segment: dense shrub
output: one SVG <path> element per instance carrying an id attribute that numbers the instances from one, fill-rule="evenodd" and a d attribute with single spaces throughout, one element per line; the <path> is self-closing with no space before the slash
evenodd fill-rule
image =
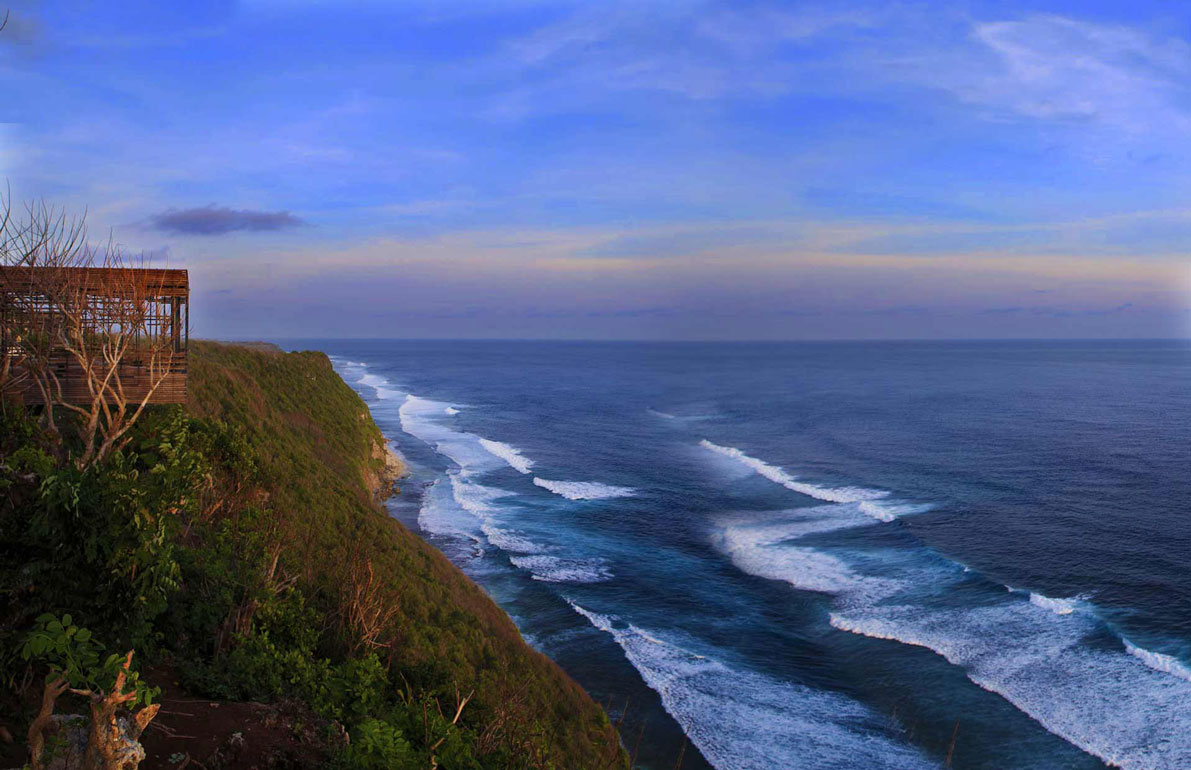
<path id="1" fill-rule="evenodd" d="M 549 660 L 528 647 L 504 612 L 441 555 L 377 507 L 382 437 L 361 401 L 319 353 L 289 354 L 196 342 L 191 350 L 190 405 L 151 409 L 135 427 L 133 442 L 99 465 L 80 471 L 69 460 L 72 447 L 40 432 L 33 415 L 9 406 L 0 418 L 0 683 L 10 693 L 45 671 L 18 655 L 39 615 L 65 612 L 118 649 L 136 649 L 173 668 L 191 691 L 221 698 L 300 701 L 317 716 L 346 726 L 353 740 L 333 759 L 339 767 L 408 767 L 491 768 L 606 768 L 624 764 L 624 755 L 603 711 Z M 385 618 L 382 628 L 361 628 L 361 616 Z"/>

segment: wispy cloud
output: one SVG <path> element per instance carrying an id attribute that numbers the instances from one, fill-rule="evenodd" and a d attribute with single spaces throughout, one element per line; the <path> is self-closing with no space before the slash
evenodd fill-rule
<path id="1" fill-rule="evenodd" d="M 1118 315 L 1135 309 L 1135 302 L 1125 302 L 1120 304 L 1106 307 L 1066 307 L 1050 305 L 998 307 L 989 308 L 979 311 L 979 315 L 1026 315 L 1041 316 L 1053 318 L 1098 317 Z"/>
<path id="2" fill-rule="evenodd" d="M 0 121 L 24 121 L 15 129 L 0 128 L 0 174 L 11 176 L 16 197 L 47 195 L 137 246 L 169 241 L 201 287 L 267 287 L 284 302 L 220 294 L 196 316 L 209 323 L 273 323 L 272 316 L 301 328 L 358 334 L 399 313 L 462 318 L 455 334 L 488 333 L 491 319 L 509 321 L 500 333 L 528 335 L 568 324 L 512 324 L 529 312 L 601 322 L 568 326 L 574 334 L 640 335 L 637 325 L 658 324 L 656 334 L 812 335 L 931 333 L 1108 333 L 1187 305 L 1191 294 L 1191 146 L 1184 140 L 1191 125 L 1191 11 L 1158 9 L 1151 0 L 1123 9 L 1069 5 L 1068 16 L 1047 15 L 1048 0 L 951 3 L 737 0 L 562 2 L 495 0 L 450 4 L 260 0 L 184 10 L 140 0 L 98 17 L 36 0 L 14 0 L 43 18 L 42 40 L 25 54 L 0 42 Z M 293 52 L 292 40 L 318 38 L 316 59 Z M 1044 306 L 1079 315 L 980 311 Z M 224 203 L 161 211 L 175 201 Z"/>
<path id="3" fill-rule="evenodd" d="M 171 209 L 150 217 L 150 224 L 154 229 L 177 235 L 215 236 L 238 231 L 260 232 L 265 231 L 276 231 L 305 225 L 305 221 L 285 211 L 273 212 L 218 207 L 212 204 L 205 207 L 182 209 Z"/>
<path id="4" fill-rule="evenodd" d="M 540 28 L 508 45 L 509 56 L 530 74 L 529 82 L 508 94 L 507 111 L 513 115 L 536 108 L 550 109 L 551 96 L 598 98 L 601 93 L 634 91 L 664 93 L 701 101 L 745 95 L 776 95 L 798 87 L 798 75 L 802 70 L 786 56 L 773 56 L 774 47 L 784 44 L 805 44 L 833 32 L 871 27 L 879 16 L 873 12 L 808 6 L 796 11 L 759 8 L 726 10 L 702 5 L 602 3 Z"/>
<path id="5" fill-rule="evenodd" d="M 907 78 L 949 91 L 967 103 L 984 108 L 993 119 L 1014 116 L 1063 123 L 1107 126 L 1137 134 L 1185 130 L 1191 113 L 1187 97 L 1191 96 L 1191 46 L 1184 40 L 1121 24 L 1100 23 L 1043 13 L 1014 19 L 972 22 L 967 44 L 954 42 L 918 51 L 918 66 L 900 70 Z"/>

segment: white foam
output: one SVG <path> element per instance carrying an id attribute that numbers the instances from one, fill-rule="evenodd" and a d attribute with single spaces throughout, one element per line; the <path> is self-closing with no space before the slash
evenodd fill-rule
<path id="1" fill-rule="evenodd" d="M 675 718 L 698 749 L 719 770 L 764 770 L 810 766 L 828 768 L 862 767 L 877 770 L 904 770 L 934 766 L 914 749 L 888 735 L 882 720 L 855 701 L 838 694 L 781 681 L 743 669 L 731 667 L 709 655 L 698 654 L 666 633 L 640 628 L 612 616 L 595 613 L 569 601 L 573 609 L 600 630 L 611 635 L 649 686 L 658 693 L 667 712 Z"/>
<path id="2" fill-rule="evenodd" d="M 512 530 L 494 525 L 490 522 L 485 522 L 480 526 L 490 544 L 507 552 L 536 553 L 545 549 L 541 545 L 529 539 L 522 534 Z"/>
<path id="3" fill-rule="evenodd" d="M 367 363 L 348 360 L 334 356 L 330 356 L 333 365 L 345 381 L 358 383 L 371 388 L 377 400 L 387 400 L 399 398 L 404 394 L 385 377 L 367 372 Z"/>
<path id="4" fill-rule="evenodd" d="M 961 668 L 974 683 L 1005 698 L 1052 733 L 1115 766 L 1129 769 L 1170 770 L 1191 767 L 1191 721 L 1185 705 L 1191 701 L 1191 681 L 1163 667 L 1173 661 L 1101 649 L 1084 642 L 1098 627 L 1095 618 L 1083 613 L 1054 614 L 1016 596 L 1000 604 L 966 609 L 907 605 L 852 607 L 830 614 L 833 627 L 861 635 L 925 647 Z"/>
<path id="5" fill-rule="evenodd" d="M 366 372 L 357 380 L 360 383 L 374 388 L 379 386 L 388 384 L 388 380 L 380 376 Z"/>
<path id="6" fill-rule="evenodd" d="M 532 554 L 544 551 L 545 547 L 531 540 L 523 534 L 507 527 L 501 522 L 502 508 L 497 502 L 513 495 L 508 491 L 479 484 L 470 480 L 464 473 L 450 473 L 447 478 L 450 500 L 454 505 L 444 505 L 441 497 L 430 511 L 437 517 L 423 522 L 423 515 L 419 516 L 419 523 L 427 530 L 437 534 L 462 535 L 481 543 L 480 534 L 491 545 L 505 551 Z M 435 488 L 441 486 L 441 480 L 435 483 Z M 429 515 L 424 504 L 423 509 L 425 515 Z"/>
<path id="7" fill-rule="evenodd" d="M 494 512 L 494 502 L 505 497 L 509 497 L 511 493 L 501 489 L 485 486 L 469 481 L 460 474 L 449 474 L 453 497 L 462 508 L 481 520 L 489 518 Z"/>
<path id="8" fill-rule="evenodd" d="M 703 438 L 699 445 L 719 454 L 733 459 L 748 467 L 758 474 L 793 491 L 827 502 L 848 503 L 877 500 L 888 496 L 887 491 L 855 487 L 824 487 L 800 481 L 780 468 L 748 455 L 736 448 L 717 445 Z"/>
<path id="9" fill-rule="evenodd" d="M 445 403 L 408 394 L 399 410 L 399 414 L 403 431 L 433 446 L 436 451 L 446 456 L 456 463 L 465 475 L 494 470 L 500 466 L 496 457 L 481 445 L 479 437 L 469 433 L 454 430 L 443 425 Z"/>
<path id="10" fill-rule="evenodd" d="M 1187 681 L 1191 682 L 1191 668 L 1174 656 L 1155 652 L 1134 645 L 1127 639 L 1122 638 L 1124 645 L 1127 652 L 1141 660 L 1145 665 L 1157 671 L 1163 672 Z"/>
<path id="11" fill-rule="evenodd" d="M 1078 599 L 1072 598 L 1053 598 L 1037 593 L 1030 593 L 1029 600 L 1032 604 L 1041 608 L 1046 609 L 1058 615 L 1068 615 L 1073 613 L 1076 609 Z"/>
<path id="12" fill-rule="evenodd" d="M 1125 642 L 1125 649 L 1107 650 L 1093 638 L 1104 629 L 1085 597 L 1054 598 L 1009 587 L 990 604 L 957 604 L 949 599 L 958 591 L 973 590 L 972 578 L 958 565 L 933 556 L 918 547 L 868 550 L 854 561 L 799 544 L 799 537 L 865 524 L 861 505 L 840 504 L 766 514 L 767 520 L 726 520 L 712 538 L 740 569 L 755 575 L 784 581 L 800 589 L 834 594 L 830 625 L 843 631 L 925 647 L 961 668 L 976 685 L 998 694 L 1054 734 L 1115 766 L 1169 770 L 1191 767 L 1191 668 L 1172 656 L 1155 653 Z M 860 571 L 866 564 L 875 574 Z"/>
<path id="13" fill-rule="evenodd" d="M 424 496 L 418 517 L 420 528 L 431 534 L 469 541 L 473 545 L 491 545 L 509 552 L 528 554 L 538 553 L 547 549 L 501 522 L 502 508 L 496 502 L 514 493 L 477 483 L 473 479 L 477 474 L 499 468 L 501 459 L 514 467 L 518 459 L 528 463 L 515 449 L 499 442 L 492 442 L 469 433 L 453 430 L 442 423 L 447 417 L 460 411 L 442 402 L 407 394 L 398 412 L 403 431 L 425 442 L 453 461 L 459 467 L 433 483 Z M 358 382 L 374 388 L 383 388 L 388 381 L 375 375 L 365 374 Z M 468 556 L 483 556 L 483 548 L 474 548 Z"/>
<path id="14" fill-rule="evenodd" d="M 358 381 L 358 382 L 374 389 L 377 400 L 385 400 L 396 399 L 402 395 L 387 378 L 369 373 L 365 373 Z"/>
<path id="15" fill-rule="evenodd" d="M 508 445 L 484 439 L 467 432 L 456 431 L 444 425 L 446 403 L 412 395 L 407 396 L 399 411 L 403 431 L 433 446 L 435 450 L 452 460 L 459 468 L 448 472 L 447 484 L 456 512 L 447 514 L 435 507 L 428 513 L 426 522 L 419 521 L 425 530 L 441 534 L 459 534 L 460 529 L 469 538 L 478 539 L 481 533 L 489 544 L 506 551 L 532 554 L 544 551 L 544 547 L 511 528 L 501 520 L 503 509 L 496 501 L 512 496 L 512 492 L 478 483 L 474 479 L 481 474 L 520 461 L 530 463 Z M 458 511 L 465 514 L 473 520 L 468 526 L 460 525 Z"/>
<path id="16" fill-rule="evenodd" d="M 902 516 L 924 513 L 932 509 L 931 504 L 922 504 L 898 502 L 883 500 L 863 500 L 858 503 L 858 508 L 866 515 L 883 522 L 890 522 Z"/>
<path id="17" fill-rule="evenodd" d="M 569 500 L 594 500 L 627 497 L 635 494 L 636 490 L 632 488 L 587 481 L 559 481 L 533 477 L 533 483 Z"/>
<path id="18" fill-rule="evenodd" d="M 726 549 L 736 566 L 747 573 L 774 580 L 782 580 L 801 590 L 836 594 L 860 588 L 860 579 L 839 559 L 811 548 L 786 547 L 766 554 L 749 549 L 734 550 L 730 547 Z"/>
<path id="19" fill-rule="evenodd" d="M 510 561 L 517 567 L 530 571 L 534 580 L 556 583 L 595 583 L 612 579 L 612 573 L 604 561 L 600 559 L 572 559 L 548 555 L 510 556 Z"/>
<path id="20" fill-rule="evenodd" d="M 428 488 L 423 496 L 418 518 L 419 526 L 426 532 L 436 535 L 466 539 L 478 545 L 483 545 L 479 524 L 475 517 L 461 507 L 452 494 L 451 484 L 440 478 Z"/>
<path id="21" fill-rule="evenodd" d="M 533 465 L 533 461 L 523 456 L 517 448 L 502 442 L 480 438 L 479 443 L 490 453 L 506 462 L 513 468 L 523 474 L 529 474 Z"/>
<path id="22" fill-rule="evenodd" d="M 730 558 L 739 569 L 752 575 L 786 582 L 798 589 L 838 595 L 849 595 L 851 602 L 861 598 L 871 602 L 890 595 L 905 587 L 905 579 L 921 580 L 921 576 L 899 579 L 866 576 L 855 572 L 840 559 L 814 548 L 797 546 L 796 540 L 807 535 L 873 525 L 873 519 L 860 512 L 860 506 L 838 504 L 768 513 L 761 519 L 719 521 L 720 529 L 712 535 L 713 544 Z"/>

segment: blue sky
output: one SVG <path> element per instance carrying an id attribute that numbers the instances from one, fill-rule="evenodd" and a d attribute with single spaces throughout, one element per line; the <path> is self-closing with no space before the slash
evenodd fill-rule
<path id="1" fill-rule="evenodd" d="M 88 214 L 92 233 L 191 270 L 195 334 L 220 337 L 341 336 L 726 339 L 985 337 L 1191 337 L 1191 11 L 1174 2 L 769 3 L 349 2 L 290 0 L 208 3 L 66 3 L 13 0 L 9 27 L 0 34 L 0 169 L 16 199 L 41 198 Z"/>

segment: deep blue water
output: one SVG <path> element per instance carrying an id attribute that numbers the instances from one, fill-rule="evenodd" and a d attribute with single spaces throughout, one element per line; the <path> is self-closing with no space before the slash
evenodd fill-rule
<path id="1" fill-rule="evenodd" d="M 1189 768 L 1191 757 L 1191 346 L 1175 342 L 731 344 L 337 341 L 284 342 L 328 352 L 412 468 L 392 512 L 445 552 L 507 609 L 530 642 L 557 660 L 619 719 L 625 710 L 622 734 L 649 768 L 672 768 L 685 736 L 690 736 L 683 768 L 913 768 L 942 766 L 953 740 L 953 768 Z"/>

